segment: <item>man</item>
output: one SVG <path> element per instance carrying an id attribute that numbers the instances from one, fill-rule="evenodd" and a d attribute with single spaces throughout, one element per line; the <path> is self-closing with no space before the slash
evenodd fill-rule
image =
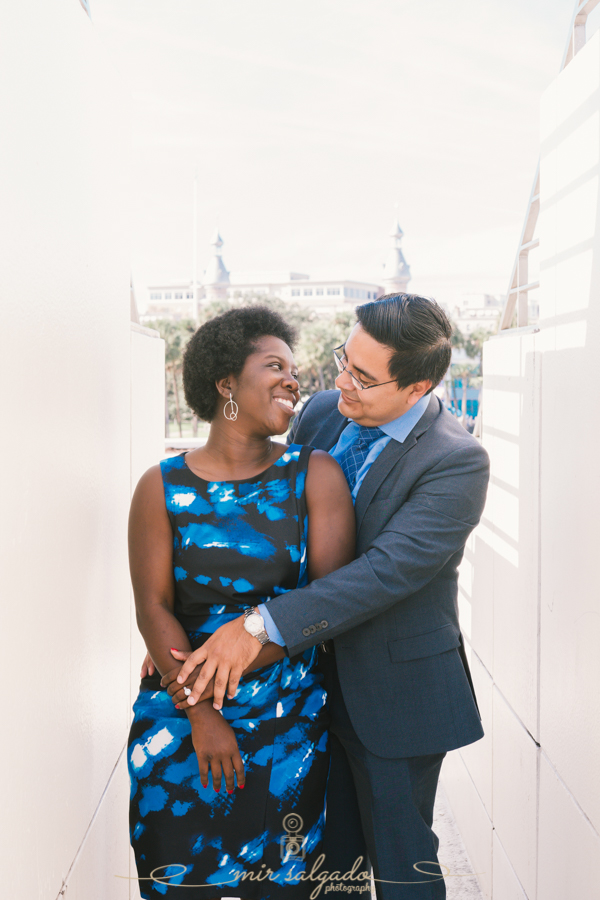
<path id="1" fill-rule="evenodd" d="M 200 660 L 206 660 L 189 702 L 193 704 L 215 672 L 214 703 L 219 709 L 226 689 L 233 696 L 242 670 L 254 660 L 265 638 L 283 644 L 291 657 L 318 643 L 331 710 L 332 757 L 327 805 L 326 870 L 349 871 L 357 853 L 369 852 L 379 900 L 440 900 L 446 893 L 437 862 L 438 841 L 431 828 L 435 794 L 442 760 L 447 751 L 479 740 L 483 735 L 458 622 L 457 571 L 468 536 L 481 518 L 489 474 L 488 454 L 445 408 L 432 391 L 444 376 L 451 359 L 451 324 L 436 302 L 414 295 L 394 294 L 358 307 L 356 324 L 343 347 L 337 349 L 338 389 L 311 396 L 295 422 L 289 440 L 328 450 L 343 468 L 355 501 L 358 552 L 355 561 L 300 590 L 288 592 L 259 605 L 256 616 L 241 617 L 221 627 L 183 667 L 178 680 L 184 681 Z"/>

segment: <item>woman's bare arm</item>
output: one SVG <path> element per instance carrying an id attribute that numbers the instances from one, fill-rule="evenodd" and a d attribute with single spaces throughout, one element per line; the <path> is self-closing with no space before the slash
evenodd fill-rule
<path id="1" fill-rule="evenodd" d="M 186 651 L 191 649 L 187 634 L 174 615 L 175 591 L 173 573 L 173 534 L 166 508 L 160 466 L 154 466 L 142 476 L 133 495 L 130 512 L 128 537 L 130 570 L 135 602 L 137 623 L 152 659 L 160 674 L 164 674 L 173 668 L 174 659 L 170 652 L 171 647 Z"/>
<path id="2" fill-rule="evenodd" d="M 308 512 L 308 580 L 312 581 L 322 577 L 354 560 L 356 533 L 354 507 L 346 479 L 338 463 L 326 451 L 314 450 L 310 456 L 306 484 L 306 496 Z"/>
<path id="3" fill-rule="evenodd" d="M 157 669 L 162 675 L 173 668 L 172 647 L 185 651 L 192 651 L 186 632 L 174 615 L 175 590 L 173 576 L 173 533 L 166 509 L 160 466 L 155 466 L 144 474 L 137 486 L 132 499 L 129 521 L 129 559 L 138 626 Z M 197 755 L 202 782 L 206 787 L 209 765 L 212 769 L 214 789 L 220 790 L 222 770 L 228 790 L 234 790 L 234 772 L 241 787 L 244 783 L 244 767 L 232 729 L 213 708 L 209 699 L 185 709 L 192 727 L 192 741 Z"/>

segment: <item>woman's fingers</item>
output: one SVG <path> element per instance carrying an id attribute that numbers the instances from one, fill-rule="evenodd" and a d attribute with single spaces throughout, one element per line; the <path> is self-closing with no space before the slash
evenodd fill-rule
<path id="1" fill-rule="evenodd" d="M 201 782 L 203 787 L 207 787 L 208 781 L 208 777 L 209 767 L 207 758 L 203 756 L 201 757 L 199 756 L 198 758 L 200 777 Z"/>
<path id="2" fill-rule="evenodd" d="M 171 699 L 174 705 L 184 708 L 187 706 L 187 697 L 182 688 L 180 690 L 171 695 Z"/>
<path id="3" fill-rule="evenodd" d="M 177 682 L 175 676 L 167 686 L 167 692 L 173 697 L 178 692 L 182 691 L 184 687 L 192 687 L 201 670 L 202 666 L 197 666 L 188 678 L 184 686 Z"/>
<path id="4" fill-rule="evenodd" d="M 223 758 L 222 763 L 222 768 L 225 779 L 225 786 L 228 793 L 232 793 L 235 788 L 235 776 L 233 764 L 230 758 Z"/>
<path id="5" fill-rule="evenodd" d="M 231 758 L 233 767 L 236 775 L 238 788 L 243 788 L 245 784 L 245 771 L 243 762 L 238 748 Z"/>
<path id="6" fill-rule="evenodd" d="M 178 688 L 178 684 L 176 682 L 177 677 L 181 670 L 181 666 L 177 666 L 171 670 L 163 675 L 160 683 L 162 687 L 168 689 L 169 685 L 175 682 L 175 690 L 179 689 Z"/>
<path id="7" fill-rule="evenodd" d="M 214 757 L 210 760 L 211 772 L 212 770 L 213 787 L 216 792 L 219 792 L 221 787 L 221 775 L 222 771 L 220 759 Z"/>
<path id="8" fill-rule="evenodd" d="M 156 670 L 152 659 L 149 653 L 147 653 L 142 664 L 140 675 L 142 679 L 148 676 L 152 676 Z"/>
<path id="9" fill-rule="evenodd" d="M 181 661 L 185 661 L 191 654 L 191 651 L 182 651 L 174 648 L 170 648 L 170 651 L 173 657 Z"/>

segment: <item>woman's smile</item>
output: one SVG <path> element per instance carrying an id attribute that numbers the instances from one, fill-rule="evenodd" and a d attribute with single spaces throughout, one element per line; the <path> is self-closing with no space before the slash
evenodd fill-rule
<path id="1" fill-rule="evenodd" d="M 272 399 L 280 405 L 284 407 L 288 413 L 294 414 L 294 409 L 296 402 L 296 400 L 289 397 L 276 396 Z"/>

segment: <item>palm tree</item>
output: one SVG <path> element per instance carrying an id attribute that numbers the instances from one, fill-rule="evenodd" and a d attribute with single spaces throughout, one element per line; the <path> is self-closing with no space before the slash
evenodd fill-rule
<path id="1" fill-rule="evenodd" d="M 333 355 L 333 348 L 342 344 L 346 339 L 354 322 L 354 315 L 349 311 L 339 311 L 331 315 L 319 316 L 308 322 L 301 328 L 298 346 L 295 356 L 300 370 L 300 387 L 302 396 L 306 396 L 320 390 L 333 389 L 338 372 Z"/>
<path id="2" fill-rule="evenodd" d="M 173 397 L 175 406 L 175 417 L 178 427 L 180 438 L 182 434 L 182 415 L 180 399 L 180 391 L 181 373 L 184 349 L 195 329 L 195 324 L 190 320 L 178 320 L 161 319 L 150 323 L 150 327 L 158 330 L 165 343 L 165 369 L 167 402 L 166 419 L 166 436 L 169 436 L 168 396 L 170 391 Z"/>

